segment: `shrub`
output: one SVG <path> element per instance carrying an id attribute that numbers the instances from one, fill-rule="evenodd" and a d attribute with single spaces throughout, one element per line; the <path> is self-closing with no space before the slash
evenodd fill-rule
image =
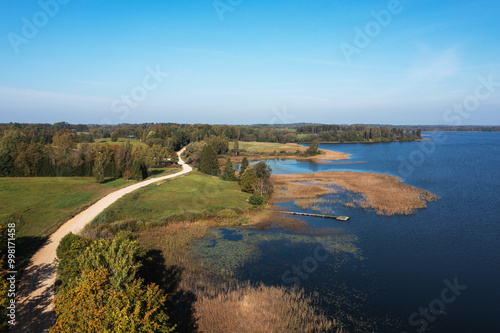
<path id="1" fill-rule="evenodd" d="M 251 195 L 249 199 L 249 203 L 255 206 L 262 205 L 264 205 L 266 202 L 266 198 L 262 195 L 255 193 Z"/>

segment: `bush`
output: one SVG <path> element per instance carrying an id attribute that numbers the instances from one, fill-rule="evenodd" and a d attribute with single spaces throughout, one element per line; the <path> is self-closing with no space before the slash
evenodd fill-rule
<path id="1" fill-rule="evenodd" d="M 255 206 L 262 205 L 264 205 L 266 202 L 266 198 L 262 195 L 255 193 L 251 195 L 249 199 L 249 203 Z"/>

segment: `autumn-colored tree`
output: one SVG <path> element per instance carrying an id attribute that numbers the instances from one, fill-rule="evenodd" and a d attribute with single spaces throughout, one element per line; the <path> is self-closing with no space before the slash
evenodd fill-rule
<path id="1" fill-rule="evenodd" d="M 97 270 L 88 270 L 84 271 L 76 286 L 68 292 L 57 297 L 54 302 L 57 319 L 55 325 L 50 329 L 50 333 L 90 332 L 94 333 L 128 332 L 132 333 L 141 332 L 172 332 L 173 328 L 167 324 L 168 317 L 164 311 L 166 297 L 155 284 L 144 286 L 140 280 L 135 280 L 121 288 L 115 289 L 111 283 L 111 276 L 108 270 L 102 268 Z"/>
<path id="2" fill-rule="evenodd" d="M 319 154 L 319 150 L 318 149 L 319 145 L 319 141 L 315 139 L 312 142 L 305 152 L 305 155 L 308 156 L 314 156 Z"/>
<path id="3" fill-rule="evenodd" d="M 103 239 L 98 240 L 92 243 L 77 259 L 80 271 L 100 269 L 107 269 L 111 274 L 109 281 L 114 288 L 119 288 L 135 279 L 137 273 L 141 265 L 139 258 L 143 250 L 139 247 L 138 242 L 129 235 L 125 233 L 119 233 L 112 241 Z"/>

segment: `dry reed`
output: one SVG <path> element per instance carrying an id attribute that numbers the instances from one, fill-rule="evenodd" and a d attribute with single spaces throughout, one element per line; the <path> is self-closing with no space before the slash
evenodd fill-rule
<path id="1" fill-rule="evenodd" d="M 435 195 L 425 190 L 419 189 L 409 185 L 403 184 L 400 178 L 384 174 L 352 172 L 325 172 L 285 175 L 273 175 L 272 180 L 277 192 L 274 202 L 283 202 L 300 199 L 314 198 L 333 192 L 332 186 L 337 186 L 354 193 L 362 194 L 362 200 L 351 198 L 351 202 L 343 203 L 347 206 L 357 205 L 363 208 L 373 208 L 379 215 L 412 214 L 415 210 L 425 208 L 427 203 L 439 199 Z M 310 202 L 311 207 L 317 202 Z"/>

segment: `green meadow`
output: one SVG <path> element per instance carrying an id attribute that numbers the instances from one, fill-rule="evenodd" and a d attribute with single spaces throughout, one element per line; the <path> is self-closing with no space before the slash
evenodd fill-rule
<path id="1" fill-rule="evenodd" d="M 94 224 L 110 223 L 118 221 L 131 220 L 156 220 L 174 215 L 187 213 L 216 212 L 226 209 L 244 210 L 252 207 L 247 201 L 250 195 L 241 191 L 237 182 L 224 181 L 219 178 L 194 171 L 187 175 L 172 179 L 159 182 L 133 192 L 120 199 L 109 207 L 94 220 Z"/>

